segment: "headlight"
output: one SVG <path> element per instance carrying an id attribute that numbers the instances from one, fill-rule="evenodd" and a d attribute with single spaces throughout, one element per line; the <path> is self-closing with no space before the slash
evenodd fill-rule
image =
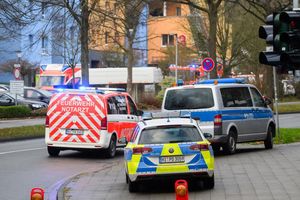
<path id="1" fill-rule="evenodd" d="M 43 105 L 37 104 L 31 104 L 32 108 L 41 108 L 42 106 Z"/>

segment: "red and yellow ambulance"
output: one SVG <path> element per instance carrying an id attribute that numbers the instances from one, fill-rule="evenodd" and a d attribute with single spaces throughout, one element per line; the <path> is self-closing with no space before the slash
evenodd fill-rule
<path id="1" fill-rule="evenodd" d="M 51 99 L 48 108 L 46 120 L 46 128 L 45 141 L 48 148 L 48 152 L 50 156 L 58 156 L 61 150 L 67 150 L 104 149 L 105 157 L 114 157 L 116 152 L 116 147 L 126 145 L 119 142 L 125 137 L 129 141 L 132 131 L 142 114 L 142 111 L 138 110 L 134 102 L 128 93 L 117 90 L 115 91 L 108 91 L 109 87 L 105 89 L 67 90 L 54 94 Z"/>

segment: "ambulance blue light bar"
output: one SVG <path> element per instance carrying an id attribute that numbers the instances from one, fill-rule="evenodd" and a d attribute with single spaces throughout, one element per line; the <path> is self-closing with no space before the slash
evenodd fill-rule
<path id="1" fill-rule="evenodd" d="M 221 79 L 210 79 L 201 81 L 195 84 L 230 84 L 235 83 L 242 84 L 246 83 L 245 79 L 243 78 L 225 78 Z"/>

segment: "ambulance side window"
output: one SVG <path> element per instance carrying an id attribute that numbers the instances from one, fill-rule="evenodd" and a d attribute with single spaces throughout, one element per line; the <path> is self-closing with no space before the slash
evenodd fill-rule
<path id="1" fill-rule="evenodd" d="M 137 115 L 137 109 L 132 99 L 128 96 L 127 99 L 128 97 L 128 101 L 130 110 L 130 114 L 133 115 Z"/>
<path id="2" fill-rule="evenodd" d="M 125 96 L 116 96 L 115 98 L 117 103 L 116 107 L 117 105 L 118 114 L 127 114 L 127 107 L 126 100 Z"/>
<path id="3" fill-rule="evenodd" d="M 107 104 L 108 114 L 118 114 L 117 106 L 115 97 L 111 97 L 107 99 Z"/>

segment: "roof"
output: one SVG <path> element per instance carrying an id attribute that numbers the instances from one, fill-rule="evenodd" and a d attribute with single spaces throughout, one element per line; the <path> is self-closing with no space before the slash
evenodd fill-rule
<path id="1" fill-rule="evenodd" d="M 183 118 L 177 117 L 175 118 L 161 118 L 148 120 L 140 122 L 139 123 L 139 124 L 142 129 L 148 127 L 162 126 L 166 126 L 171 125 L 169 126 L 176 125 L 192 125 L 197 126 L 197 125 L 196 121 L 190 118 Z"/>

